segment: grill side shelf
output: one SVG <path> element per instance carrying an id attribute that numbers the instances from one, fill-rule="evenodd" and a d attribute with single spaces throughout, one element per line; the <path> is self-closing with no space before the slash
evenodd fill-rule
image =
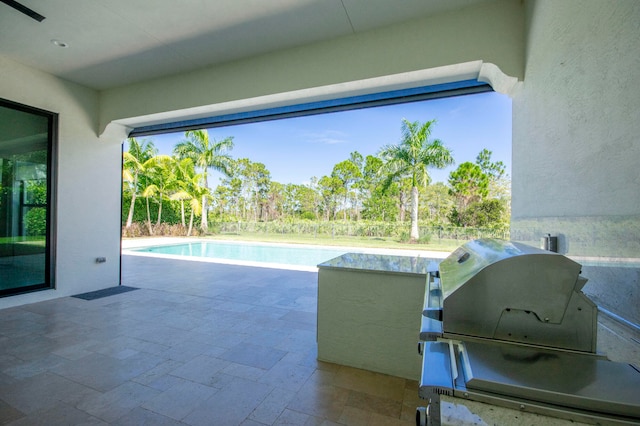
<path id="1" fill-rule="evenodd" d="M 425 342 L 422 350 L 423 354 L 422 372 L 420 381 L 419 394 L 421 398 L 427 399 L 434 393 L 440 395 L 453 395 L 453 383 L 449 343 L 442 341 L 436 342 Z"/>
<path id="2" fill-rule="evenodd" d="M 435 426 L 440 426 L 441 422 L 440 403 L 440 395 L 453 396 L 453 382 L 451 366 L 450 345 L 446 342 L 438 342 L 426 341 L 423 347 L 423 356 L 422 371 L 418 393 L 419 397 L 428 401 L 428 420 L 427 424 Z"/>
<path id="3" fill-rule="evenodd" d="M 465 342 L 466 352 L 473 374 L 466 377 L 466 389 L 488 392 L 516 399 L 524 399 L 557 405 L 569 408 L 631 418 L 640 418 L 640 375 L 627 364 L 613 362 L 586 354 L 566 353 L 547 349 L 519 347 L 514 345 L 493 343 Z"/>

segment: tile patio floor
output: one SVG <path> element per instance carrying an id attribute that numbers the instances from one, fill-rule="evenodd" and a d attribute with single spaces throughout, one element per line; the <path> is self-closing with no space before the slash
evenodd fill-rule
<path id="1" fill-rule="evenodd" d="M 415 407 L 424 404 L 417 398 L 417 382 L 356 369 L 317 361 L 315 336 L 317 273 L 127 256 L 123 256 L 123 284 L 141 289 L 90 301 L 68 297 L 19 307 L 0 310 L 0 424 L 23 425 L 278 425 L 282 424 L 305 425 L 414 425 Z M 482 420 L 462 405 L 443 403 L 443 420 L 452 424 L 483 424 Z M 484 406 L 485 410 L 501 413 L 500 424 L 515 424 L 525 420 L 521 413 Z M 554 419 L 536 418 L 526 419 L 531 424 L 566 424 Z"/>

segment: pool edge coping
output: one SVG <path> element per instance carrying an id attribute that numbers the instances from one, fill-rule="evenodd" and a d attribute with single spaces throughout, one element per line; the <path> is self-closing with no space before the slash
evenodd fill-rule
<path id="1" fill-rule="evenodd" d="M 321 249 L 339 250 L 343 249 L 347 252 L 353 252 L 415 257 L 421 257 L 443 259 L 448 256 L 448 252 L 401 249 L 393 249 L 358 247 L 342 246 L 328 246 L 312 244 L 301 244 L 243 241 L 200 238 L 176 237 L 126 239 L 122 240 L 121 255 L 127 255 L 176 260 L 180 260 L 241 266 L 258 267 L 309 272 L 318 272 L 318 266 L 311 266 L 297 265 L 218 258 L 193 257 L 143 252 L 139 252 L 134 250 L 147 247 L 195 242 L 214 242 L 240 244 L 250 244 L 268 246 L 293 247 L 308 246 Z M 124 244 L 126 243 L 136 242 L 141 244 Z"/>

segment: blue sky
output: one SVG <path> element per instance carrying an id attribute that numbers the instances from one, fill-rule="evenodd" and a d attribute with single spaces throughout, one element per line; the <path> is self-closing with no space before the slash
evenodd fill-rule
<path id="1" fill-rule="evenodd" d="M 364 156 L 377 153 L 383 145 L 400 143 L 402 119 L 425 121 L 437 119 L 432 131 L 432 138 L 439 138 L 453 153 L 456 164 L 443 170 L 429 169 L 433 182 L 446 182 L 451 171 L 465 161 L 475 162 L 476 155 L 485 147 L 493 152 L 492 159 L 506 163 L 507 174 L 511 175 L 511 100 L 506 96 L 493 92 L 471 95 L 302 117 L 210 129 L 208 137 L 218 139 L 234 136 L 234 148 L 231 152 L 232 158 L 249 158 L 252 162 L 262 162 L 270 172 L 272 180 L 282 183 L 307 184 L 312 176 L 320 177 L 331 174 L 333 165 L 349 158 L 350 152 L 357 151 Z M 183 132 L 170 134 L 149 136 L 162 154 L 171 154 L 172 147 L 184 138 Z M 218 184 L 218 178 L 214 177 L 209 183 L 213 186 Z"/>

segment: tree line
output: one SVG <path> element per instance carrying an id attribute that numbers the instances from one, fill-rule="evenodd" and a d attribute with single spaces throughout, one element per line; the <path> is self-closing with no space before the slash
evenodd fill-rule
<path id="1" fill-rule="evenodd" d="M 281 183 L 272 180 L 270 172 L 264 164 L 245 158 L 234 159 L 231 155 L 234 144 L 233 137 L 216 140 L 210 138 L 206 130 L 185 131 L 184 139 L 175 146 L 171 155 L 160 155 L 151 139 L 127 139 L 128 149 L 123 155 L 123 225 L 126 230 L 136 223 L 144 227 L 149 235 L 153 235 L 165 224 L 180 224 L 188 236 L 196 229 L 201 233 L 208 233 L 210 221 L 221 222 L 253 221 L 258 222 L 305 220 L 320 221 L 354 221 L 407 222 L 411 224 L 410 240 L 420 239 L 418 225 L 503 228 L 508 227 L 510 206 L 510 185 L 503 162 L 491 160 L 492 151 L 481 149 L 474 163 L 464 162 L 451 172 L 447 183 L 431 182 L 429 169 L 446 167 L 455 163 L 453 155 L 441 140 L 430 138 L 436 120 L 424 122 L 402 120 L 400 143 L 382 146 L 377 154 L 364 156 L 355 150 L 347 159 L 334 164 L 329 174 L 319 177 L 311 177 L 308 184 Z M 211 169 L 220 172 L 224 178 L 212 189 L 209 181 Z"/>

